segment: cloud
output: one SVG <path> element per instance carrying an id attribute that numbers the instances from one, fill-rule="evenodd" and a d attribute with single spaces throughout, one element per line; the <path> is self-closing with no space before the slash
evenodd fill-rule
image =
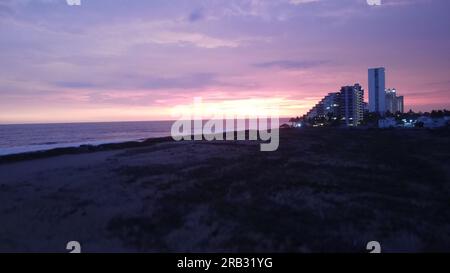
<path id="1" fill-rule="evenodd" d="M 153 100 L 172 101 L 181 97 L 186 98 L 202 92 L 218 99 L 279 94 L 292 94 L 301 99 L 311 96 L 317 97 L 344 84 L 366 80 L 367 65 L 376 62 L 392 68 L 391 81 L 399 90 L 420 91 L 419 81 L 431 82 L 445 80 L 448 73 L 448 58 L 444 58 L 449 43 L 445 12 L 449 6 L 449 0 L 434 0 L 425 5 L 415 5 L 428 0 L 385 0 L 382 8 L 371 8 L 362 0 L 222 0 L 194 1 L 138 0 L 84 1 L 81 8 L 72 8 L 66 5 L 64 0 L 0 0 L 0 32 L 2 39 L 0 46 L 0 104 L 1 114 L 6 113 L 5 106 L 11 107 L 10 113 L 17 112 L 14 105 L 46 105 L 47 101 L 67 106 L 72 100 L 94 107 L 102 103 L 129 104 L 147 104 Z M 413 79 L 397 76 L 402 70 L 404 75 L 414 75 Z M 444 83 L 435 89 L 447 90 L 448 83 Z"/>
<path id="2" fill-rule="evenodd" d="M 14 13 L 13 9 L 10 6 L 5 3 L 0 2 L 0 16 L 2 16 L 13 15 Z"/>
<path id="3" fill-rule="evenodd" d="M 96 85 L 92 83 L 84 82 L 56 82 L 54 85 L 58 87 L 78 89 L 83 89 L 96 87 Z"/>
<path id="4" fill-rule="evenodd" d="M 272 61 L 259 63 L 254 64 L 255 67 L 266 68 L 276 68 L 288 70 L 301 70 L 308 69 L 319 66 L 329 63 L 328 61 L 302 61 L 280 60 L 274 60 L 276 61 Z"/>
<path id="5" fill-rule="evenodd" d="M 144 81 L 143 85 L 140 87 L 147 89 L 187 89 L 204 87 L 213 84 L 217 84 L 217 78 L 216 80 L 217 75 L 210 73 L 197 73 L 188 75 L 176 77 L 156 77 L 150 78 Z"/>
<path id="6" fill-rule="evenodd" d="M 199 47 L 212 49 L 216 48 L 225 47 L 230 47 L 232 48 L 237 47 L 241 44 L 236 40 L 228 40 L 212 37 L 201 33 L 189 32 L 165 31 L 154 32 L 154 34 L 152 37 L 148 37 L 142 42 L 147 42 L 161 44 L 170 44 L 183 45 L 188 44 L 193 45 Z"/>
<path id="7" fill-rule="evenodd" d="M 189 15 L 188 19 L 190 22 L 194 22 L 199 21 L 203 19 L 204 19 L 203 9 L 202 11 L 202 9 L 195 9 L 197 10 L 193 10 Z"/>
<path id="8" fill-rule="evenodd" d="M 86 31 L 85 36 L 90 37 L 107 48 L 115 48 L 122 51 L 135 45 L 144 44 L 177 45 L 175 46 L 192 46 L 202 48 L 211 49 L 227 47 L 232 48 L 238 47 L 242 45 L 240 39 L 228 39 L 215 37 L 207 34 L 192 30 L 185 26 L 181 20 L 173 20 L 143 21 L 137 20 L 135 21 L 130 21 L 125 24 L 121 22 L 117 24 L 104 24 L 91 27 Z M 121 33 L 122 37 L 118 40 L 117 33 Z"/>
<path id="9" fill-rule="evenodd" d="M 295 5 L 307 4 L 308 3 L 319 2 L 319 0 L 289 0 L 289 3 Z"/>

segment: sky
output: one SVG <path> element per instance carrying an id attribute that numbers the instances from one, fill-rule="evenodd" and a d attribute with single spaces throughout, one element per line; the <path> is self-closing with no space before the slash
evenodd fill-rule
<path id="1" fill-rule="evenodd" d="M 299 116 L 305 113 L 327 93 L 339 91 L 341 86 L 360 83 L 365 90 L 367 99 L 367 68 L 386 66 L 387 87 L 396 88 L 400 94 L 405 96 L 405 108 L 417 111 L 450 108 L 450 16 L 450 0 L 383 0 L 380 6 L 369 6 L 366 0 L 81 0 L 81 6 L 68 6 L 65 0 L 0 0 L 0 123 L 88 122 L 93 121 L 163 120 L 174 119 L 173 110 L 176 106 L 191 104 L 195 96 L 210 104 L 236 101 L 236 105 L 245 108 L 248 101 L 255 100 L 279 105 L 281 116 Z"/>

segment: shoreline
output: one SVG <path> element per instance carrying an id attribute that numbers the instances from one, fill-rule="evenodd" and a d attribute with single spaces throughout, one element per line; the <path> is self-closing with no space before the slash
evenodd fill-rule
<path id="1" fill-rule="evenodd" d="M 101 144 L 86 144 L 64 147 L 58 147 L 49 149 L 32 151 L 10 154 L 0 155 L 0 164 L 8 163 L 12 163 L 25 160 L 30 160 L 50 157 L 64 155 L 77 154 L 92 153 L 96 152 L 117 150 L 133 148 L 139 148 L 148 147 L 159 143 L 170 142 L 182 142 L 180 141 L 176 141 L 170 136 L 163 137 L 152 137 L 139 140 L 120 141 L 116 142 L 101 141 Z M 224 139 L 227 132 L 222 132 Z M 246 138 L 249 131 L 245 130 Z M 194 135 L 190 136 L 194 139 Z M 236 135 L 237 131 L 234 132 Z"/>
<path id="2" fill-rule="evenodd" d="M 157 139 L 170 138 L 170 128 L 168 127 L 162 130 L 161 128 L 155 127 L 156 131 L 152 131 L 147 134 L 138 134 L 134 136 L 124 137 L 116 137 L 110 138 L 106 137 L 91 137 L 90 140 L 82 139 L 78 137 L 72 138 L 67 135 L 61 139 L 54 140 L 52 139 L 48 140 L 45 138 L 37 142 L 34 139 L 26 141 L 21 140 L 17 144 L 10 140 L 14 139 L 14 134 L 10 135 L 3 132 L 6 136 L 6 140 L 2 142 L 0 140 L 0 162 L 5 158 L 18 157 L 25 154 L 44 154 L 54 150 L 61 152 L 67 151 L 73 153 L 75 149 L 92 150 L 96 150 L 96 147 L 108 149 L 112 144 L 120 146 L 122 144 L 128 144 L 134 146 L 130 143 L 134 143 L 137 147 L 141 146 L 136 142 L 147 142 L 151 139 Z M 57 125 L 58 123 L 53 124 L 16 124 L 0 125 L 1 126 L 40 126 Z M 61 125 L 96 124 L 105 124 L 105 122 L 91 122 L 87 123 L 61 123 Z M 111 123 L 122 124 L 143 123 L 145 122 L 134 121 L 136 122 L 109 122 Z M 20 134 L 33 135 L 33 132 L 19 132 Z M 155 121 L 157 123 L 172 122 L 170 121 Z M 111 131 L 113 134 L 117 128 Z M 2 134 L 2 130 L 0 132 L 0 137 Z M 227 130 L 222 133 L 226 134 Z M 249 131 L 247 127 L 245 131 Z M 75 128 L 68 128 L 73 130 Z M 88 131 L 87 134 L 92 133 Z"/>
<path id="3" fill-rule="evenodd" d="M 107 144 L 115 144 L 129 142 L 141 142 L 146 140 L 149 138 L 143 138 L 139 139 L 133 138 L 128 139 L 121 139 L 99 140 L 95 140 L 83 142 L 53 142 L 38 144 L 32 144 L 23 146 L 3 147 L 0 148 L 0 157 L 21 154 L 38 152 L 42 152 L 56 149 L 73 148 L 78 148 L 82 146 L 97 146 Z"/>
<path id="4" fill-rule="evenodd" d="M 168 136 L 169 137 L 161 137 L 149 138 L 142 140 L 135 140 L 115 142 L 106 142 L 98 145 L 94 144 L 83 144 L 76 146 L 62 147 L 19 153 L 0 155 L 0 164 L 18 162 L 18 161 L 38 159 L 43 158 L 56 156 L 63 155 L 76 154 L 91 153 L 103 151 L 107 151 L 131 148 L 135 148 L 146 147 L 159 143 L 168 142 L 173 141 L 172 137 Z"/>
<path id="5" fill-rule="evenodd" d="M 97 141 L 101 144 L 85 144 L 63 147 L 59 147 L 41 150 L 30 151 L 0 155 L 0 164 L 12 163 L 27 160 L 31 160 L 57 156 L 75 154 L 93 153 L 97 152 L 117 150 L 132 148 L 139 148 L 148 147 L 159 143 L 170 142 L 177 142 L 170 136 L 163 137 L 151 137 L 139 140 L 117 141 L 118 142 L 110 141 Z M 338 128 L 331 127 L 327 128 L 302 128 L 301 131 L 338 131 L 342 130 L 349 131 L 354 130 L 371 132 L 378 131 L 423 131 L 450 132 L 450 131 L 447 127 L 433 129 L 421 128 Z M 296 128 L 278 128 L 279 131 L 300 130 Z M 249 131 L 246 129 L 246 140 Z M 224 131 L 224 139 L 226 133 Z"/>

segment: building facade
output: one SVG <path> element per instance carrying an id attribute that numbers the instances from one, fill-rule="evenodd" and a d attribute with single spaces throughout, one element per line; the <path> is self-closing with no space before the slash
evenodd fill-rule
<path id="1" fill-rule="evenodd" d="M 404 111 L 404 97 L 402 96 L 397 96 L 397 91 L 394 87 L 393 89 L 386 89 L 385 94 L 386 107 L 386 111 L 392 113 L 396 113 L 398 112 L 403 113 Z"/>
<path id="2" fill-rule="evenodd" d="M 309 120 L 320 118 L 331 119 L 335 120 L 338 119 L 346 126 L 356 126 L 360 125 L 363 119 L 364 111 L 364 91 L 358 83 L 352 86 L 343 86 L 339 92 L 330 93 L 318 102 L 304 117 Z"/>
<path id="3" fill-rule="evenodd" d="M 387 112 L 394 114 L 399 112 L 404 113 L 404 96 L 398 96 L 396 88 L 388 89 L 385 88 L 385 68 L 382 67 L 378 68 L 372 68 L 368 70 L 369 84 L 369 103 L 364 102 L 364 91 L 360 84 L 356 84 L 352 86 L 343 86 L 339 92 L 330 93 L 318 102 L 303 118 L 312 121 L 314 125 L 322 126 L 328 124 L 342 124 L 348 127 L 360 126 L 363 123 L 365 114 L 372 113 L 377 113 L 381 116 L 385 116 Z"/>
<path id="4" fill-rule="evenodd" d="M 397 104 L 397 111 L 401 113 L 404 113 L 404 96 L 398 96 L 396 100 Z"/>
<path id="5" fill-rule="evenodd" d="M 340 95 L 340 113 L 342 120 L 346 126 L 351 127 L 355 127 L 361 125 L 364 117 L 364 91 L 359 83 L 352 86 L 345 86 L 341 88 Z"/>
<path id="6" fill-rule="evenodd" d="M 339 108 L 340 94 L 338 93 L 330 93 L 321 100 L 310 110 L 308 112 L 306 115 L 307 120 L 308 119 L 312 119 L 316 118 L 327 117 L 329 114 L 336 115 L 338 114 Z"/>
<path id="7" fill-rule="evenodd" d="M 373 113 L 379 113 L 380 115 L 384 115 L 386 111 L 386 106 L 385 83 L 385 68 L 381 67 L 379 68 L 372 68 L 368 70 L 369 95 L 369 111 Z"/>

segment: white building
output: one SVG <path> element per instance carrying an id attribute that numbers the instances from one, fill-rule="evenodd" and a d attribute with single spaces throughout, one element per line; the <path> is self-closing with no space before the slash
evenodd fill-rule
<path id="1" fill-rule="evenodd" d="M 390 89 L 386 89 L 385 93 L 386 95 L 385 103 L 386 105 L 386 111 L 388 111 L 391 113 L 396 113 L 398 112 L 403 113 L 404 111 L 404 96 L 397 96 L 397 90 L 394 88 Z"/>
<path id="2" fill-rule="evenodd" d="M 342 117 L 345 121 L 346 126 L 359 126 L 363 120 L 364 110 L 364 91 L 358 83 L 353 86 L 342 86 L 340 93 L 340 112 Z"/>
<path id="3" fill-rule="evenodd" d="M 369 95 L 369 112 L 377 112 L 384 116 L 386 111 L 386 107 L 385 80 L 385 68 L 382 67 L 378 68 L 372 68 L 368 70 Z"/>

